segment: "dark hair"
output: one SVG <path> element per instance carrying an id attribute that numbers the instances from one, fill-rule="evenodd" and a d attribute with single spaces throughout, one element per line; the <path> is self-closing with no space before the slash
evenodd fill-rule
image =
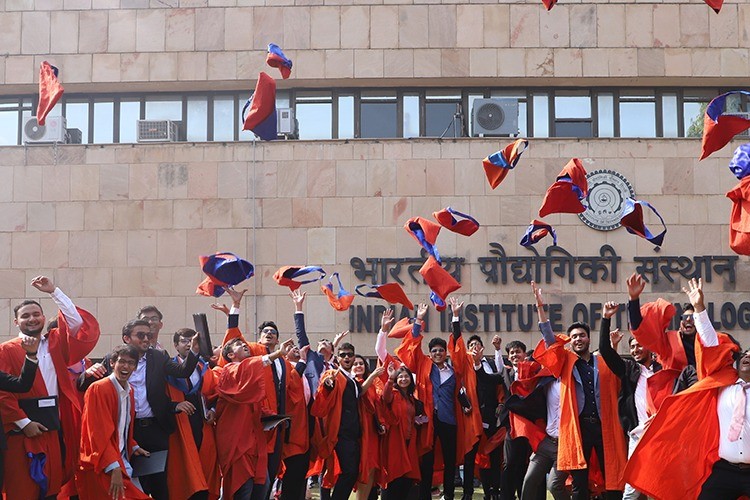
<path id="1" fill-rule="evenodd" d="M 693 304 L 687 303 L 683 306 L 682 311 L 683 315 L 685 312 L 689 310 L 694 312 L 695 310 L 694 306 L 692 305 Z"/>
<path id="2" fill-rule="evenodd" d="M 258 332 L 259 334 L 267 327 L 272 327 L 275 331 L 276 336 L 278 337 L 279 335 L 279 331 L 277 325 L 272 321 L 265 321 L 260 324 L 258 328 Z"/>
<path id="3" fill-rule="evenodd" d="M 173 336 L 173 342 L 175 346 L 179 343 L 180 338 L 185 337 L 191 338 L 198 333 L 194 330 L 189 328 L 183 328 L 176 331 Z"/>
<path id="4" fill-rule="evenodd" d="M 140 357 L 138 352 L 136 348 L 129 344 L 123 344 L 113 348 L 110 354 L 110 361 L 113 365 L 120 357 L 129 357 L 136 361 L 136 367 L 138 361 Z"/>
<path id="5" fill-rule="evenodd" d="M 364 362 L 365 370 L 362 376 L 365 381 L 368 378 L 371 373 L 369 362 L 368 363 L 367 359 L 362 356 L 363 355 L 358 355 L 358 354 L 354 356 L 355 360 L 360 359 Z"/>
<path id="6" fill-rule="evenodd" d="M 349 350 L 354 353 L 356 352 L 354 347 L 351 343 L 345 342 L 338 346 L 337 351 L 340 352 L 345 350 Z"/>
<path id="7" fill-rule="evenodd" d="M 14 313 L 14 317 L 17 318 L 18 316 L 18 311 L 23 307 L 29 305 L 36 305 L 41 309 L 43 308 L 42 307 L 40 303 L 34 300 L 28 299 L 22 302 L 14 307 L 13 311 Z"/>
<path id="8" fill-rule="evenodd" d="M 48 322 L 47 329 L 48 334 L 52 329 L 58 328 L 58 320 L 56 316 L 55 318 Z"/>
<path id="9" fill-rule="evenodd" d="M 237 337 L 228 341 L 222 348 L 222 356 L 226 362 L 232 362 L 228 355 L 232 352 L 233 347 L 238 344 L 243 344 L 246 342 L 241 338 Z"/>
<path id="10" fill-rule="evenodd" d="M 518 340 L 515 340 L 508 343 L 505 348 L 507 354 L 509 354 L 511 349 L 520 349 L 525 352 L 526 352 L 527 348 L 527 346 L 522 342 Z"/>
<path id="11" fill-rule="evenodd" d="M 445 340 L 439 337 L 433 337 L 429 342 L 428 347 L 430 351 L 434 346 L 439 346 L 447 350 L 447 344 Z"/>
<path id="12" fill-rule="evenodd" d="M 588 324 L 581 322 L 573 322 L 568 328 L 566 332 L 568 334 L 573 330 L 579 328 L 584 330 L 589 338 L 590 338 L 590 327 Z"/>
<path id="13" fill-rule="evenodd" d="M 467 339 L 466 346 L 467 346 L 473 342 L 476 341 L 483 347 L 484 347 L 484 345 L 481 339 L 478 335 L 472 335 Z"/>
<path id="14" fill-rule="evenodd" d="M 406 395 L 412 398 L 415 390 L 415 385 L 414 378 L 412 372 L 405 366 L 403 365 L 397 369 L 395 373 L 396 379 L 400 373 L 408 373 L 410 382 L 406 389 Z M 402 392 L 400 388 L 396 384 L 396 388 L 401 392 Z"/>
<path id="15" fill-rule="evenodd" d="M 159 318 L 159 322 L 163 320 L 163 315 L 156 306 L 152 305 L 147 305 L 145 306 L 144 306 L 138 311 L 137 316 L 139 319 L 144 315 L 149 312 L 155 312 Z"/>
<path id="16" fill-rule="evenodd" d="M 141 326 L 150 327 L 149 322 L 145 320 L 141 319 L 133 319 L 128 322 L 123 326 L 122 331 L 122 338 L 129 337 L 136 326 Z"/>

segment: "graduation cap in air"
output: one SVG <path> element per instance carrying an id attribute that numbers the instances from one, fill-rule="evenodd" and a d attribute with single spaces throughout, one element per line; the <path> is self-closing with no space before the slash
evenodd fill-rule
<path id="1" fill-rule="evenodd" d="M 542 2 L 544 5 L 547 11 L 550 11 L 555 4 L 556 4 L 558 0 L 542 0 Z"/>
<path id="2" fill-rule="evenodd" d="M 283 266 L 274 273 L 273 278 L 279 285 L 288 287 L 293 291 L 297 289 L 304 284 L 312 283 L 321 280 L 326 276 L 326 272 L 319 266 Z M 295 279 L 313 273 L 318 273 L 318 276 L 311 279 L 301 280 L 297 280 Z"/>
<path id="3" fill-rule="evenodd" d="M 47 61 L 43 61 L 40 66 L 39 83 L 39 100 L 36 113 L 37 121 L 39 125 L 45 125 L 46 117 L 62 96 L 64 92 L 64 87 L 58 82 L 58 68 L 49 64 Z"/>
<path id="4" fill-rule="evenodd" d="M 750 128 L 750 119 L 730 113 L 724 111 L 728 95 L 741 94 L 750 96 L 750 92 L 744 91 L 730 91 L 714 98 L 707 106 L 704 116 L 704 123 L 701 154 L 699 160 L 704 159 L 714 152 L 722 148 L 731 141 L 734 136 L 741 132 Z"/>
<path id="5" fill-rule="evenodd" d="M 411 302 L 402 288 L 398 283 L 385 283 L 387 284 L 378 285 L 360 284 L 355 288 L 355 292 L 359 295 L 364 297 L 381 298 L 391 304 L 399 303 L 411 310 L 415 308 L 412 302 Z M 363 293 L 360 289 L 369 288 L 371 291 Z"/>
<path id="6" fill-rule="evenodd" d="M 268 44 L 266 63 L 270 66 L 277 68 L 280 70 L 283 79 L 286 79 L 290 77 L 292 66 L 292 61 L 286 57 L 280 47 L 273 43 Z"/>
<path id="7" fill-rule="evenodd" d="M 437 260 L 430 256 L 420 268 L 419 272 L 432 291 L 440 300 L 443 304 L 448 295 L 454 291 L 458 290 L 461 286 L 450 273 L 443 268 Z"/>
<path id="8" fill-rule="evenodd" d="M 634 200 L 632 197 L 625 200 L 621 220 L 622 226 L 626 228 L 629 233 L 642 237 L 657 246 L 661 246 L 665 235 L 667 231 L 667 228 L 662 217 L 652 205 L 645 201 Z M 662 224 L 663 230 L 655 236 L 644 223 L 643 212 L 644 207 L 648 208 L 658 217 Z"/>
<path id="9" fill-rule="evenodd" d="M 254 275 L 254 267 L 250 262 L 243 259 L 232 253 L 226 252 L 222 252 L 207 256 L 200 256 L 199 260 L 202 270 L 208 276 L 198 286 L 196 293 L 206 296 L 219 297 L 225 292 L 225 288 L 234 286 L 251 277 Z"/>
<path id="10" fill-rule="evenodd" d="M 404 228 L 425 250 L 439 262 L 440 258 L 439 253 L 435 245 L 437 237 L 441 229 L 441 225 L 426 219 L 419 217 L 412 217 L 405 223 Z"/>
<path id="11" fill-rule="evenodd" d="M 411 333 L 415 319 L 416 318 L 410 317 L 405 317 L 396 322 L 387 335 L 388 338 L 402 339 Z"/>
<path id="12" fill-rule="evenodd" d="M 750 176 L 745 176 L 735 187 L 726 194 L 733 204 L 730 217 L 729 232 L 730 248 L 736 253 L 740 255 L 750 255 Z"/>
<path id="13" fill-rule="evenodd" d="M 750 174 L 750 142 L 737 147 L 729 164 L 729 168 L 736 177 L 741 180 L 749 174 Z"/>
<path id="14" fill-rule="evenodd" d="M 263 140 L 273 140 L 277 138 L 277 118 L 275 102 L 276 94 L 276 84 L 274 79 L 262 71 L 259 75 L 254 92 L 244 105 L 242 112 L 243 126 L 243 130 L 249 130 Z"/>
<path id="15" fill-rule="evenodd" d="M 510 170 L 514 168 L 518 162 L 522 154 L 528 146 L 528 140 L 524 139 L 519 139 L 502 149 L 490 155 L 483 160 L 483 166 L 488 182 L 493 190 L 504 180 Z"/>
<path id="16" fill-rule="evenodd" d="M 724 0 L 704 0 L 706 4 L 710 7 L 718 14 L 720 11 Z"/>
<path id="17" fill-rule="evenodd" d="M 338 272 L 334 272 L 329 278 L 328 284 L 322 285 L 321 289 L 328 299 L 331 306 L 337 311 L 344 311 L 348 310 L 354 299 L 354 295 L 347 291 L 343 286 Z M 338 283 L 338 292 L 334 292 L 334 284 L 332 281 L 334 277 Z"/>
<path id="18" fill-rule="evenodd" d="M 557 240 L 556 233 L 552 226 L 542 221 L 537 220 L 533 220 L 531 224 L 528 227 L 520 243 L 520 246 L 529 247 L 535 244 L 549 234 L 553 239 L 553 245 L 557 245 Z"/>
<path id="19" fill-rule="evenodd" d="M 480 225 L 477 220 L 469 215 L 459 212 L 449 207 L 433 213 L 433 217 L 439 222 L 441 226 L 453 232 L 467 236 L 471 236 L 473 234 L 479 229 Z M 458 216 L 461 220 L 457 220 Z"/>
<path id="20" fill-rule="evenodd" d="M 588 184 L 586 178 L 586 172 L 580 159 L 573 157 L 563 169 L 552 186 L 547 191 L 541 207 L 539 210 L 539 217 L 544 217 L 550 214 L 557 213 L 583 213 L 587 208 L 582 204 L 582 200 L 588 195 Z"/>

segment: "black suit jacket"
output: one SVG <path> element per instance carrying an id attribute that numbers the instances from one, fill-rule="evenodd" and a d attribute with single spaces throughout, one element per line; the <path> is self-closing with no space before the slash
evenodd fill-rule
<path id="1" fill-rule="evenodd" d="M 33 362 L 26 358 L 20 374 L 18 377 L 12 375 L 0 370 L 0 390 L 8 392 L 19 393 L 24 393 L 30 391 L 33 385 L 37 371 L 38 363 Z M 7 450 L 7 444 L 5 432 L 0 432 L 0 450 Z M 0 419 L 0 429 L 2 429 L 2 422 Z"/>
<path id="2" fill-rule="evenodd" d="M 159 425 L 168 433 L 172 433 L 176 428 L 175 416 L 177 403 L 170 400 L 166 392 L 167 376 L 171 376 L 179 378 L 188 378 L 196 368 L 199 358 L 191 351 L 183 363 L 177 363 L 164 351 L 150 348 L 146 353 L 146 384 L 147 400 Z M 78 380 L 79 390 L 86 390 L 96 379 L 92 378 L 86 379 L 83 373 Z M 112 371 L 109 360 L 109 354 L 101 361 L 107 371 L 106 376 L 110 375 Z"/>

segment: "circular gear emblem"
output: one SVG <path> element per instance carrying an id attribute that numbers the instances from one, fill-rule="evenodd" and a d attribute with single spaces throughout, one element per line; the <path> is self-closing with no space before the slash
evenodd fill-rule
<path id="1" fill-rule="evenodd" d="M 624 203 L 627 197 L 635 198 L 635 192 L 628 180 L 621 174 L 612 170 L 598 170 L 587 173 L 587 179 L 589 191 L 585 203 L 588 208 L 577 216 L 588 226 L 599 231 L 609 231 L 621 227 L 620 221 Z"/>

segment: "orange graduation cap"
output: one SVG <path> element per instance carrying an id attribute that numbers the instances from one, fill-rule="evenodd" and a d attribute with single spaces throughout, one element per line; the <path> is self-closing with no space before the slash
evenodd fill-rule
<path id="1" fill-rule="evenodd" d="M 64 89 L 58 80 L 58 68 L 49 64 L 47 61 L 43 61 L 40 66 L 39 83 L 39 99 L 36 116 L 39 125 L 45 125 L 46 117 L 64 93 Z"/>
<path id="2" fill-rule="evenodd" d="M 287 286 L 293 291 L 299 288 L 301 285 L 311 283 L 323 279 L 326 275 L 325 271 L 320 266 L 284 266 L 276 271 L 273 278 L 280 286 Z M 317 277 L 307 280 L 297 281 L 294 279 L 312 273 L 320 273 Z"/>
<path id="3" fill-rule="evenodd" d="M 435 245 L 437 237 L 441 229 L 441 225 L 426 219 L 419 217 L 412 217 L 405 223 L 404 228 L 430 255 L 440 261 L 440 257 Z"/>
<path id="4" fill-rule="evenodd" d="M 551 10 L 553 6 L 557 3 L 557 0 L 542 0 L 543 3 L 548 12 L 550 10 Z"/>
<path id="5" fill-rule="evenodd" d="M 528 140 L 524 139 L 519 139 L 501 150 L 490 155 L 483 160 L 483 167 L 490 186 L 494 189 L 504 180 L 510 170 L 514 168 L 519 160 L 521 155 L 528 146 Z"/>
<path id="6" fill-rule="evenodd" d="M 354 295 L 347 291 L 342 284 L 338 272 L 334 272 L 329 278 L 328 284 L 321 286 L 321 289 L 327 297 L 330 304 L 334 309 L 341 312 L 349 309 L 354 299 Z M 334 292 L 334 285 L 332 281 L 333 277 L 337 279 L 339 292 Z"/>
<path id="7" fill-rule="evenodd" d="M 588 185 L 586 177 L 586 172 L 580 159 L 573 157 L 563 169 L 552 186 L 547 191 L 541 207 L 539 210 L 539 216 L 544 217 L 549 214 L 558 213 L 580 213 L 586 211 L 586 206 L 583 205 L 582 201 L 588 194 Z"/>
<path id="8" fill-rule="evenodd" d="M 395 323 L 395 324 L 388 333 L 388 338 L 392 338 L 401 339 L 405 337 L 412 331 L 413 325 L 415 318 L 409 317 L 405 317 Z"/>
<path id="9" fill-rule="evenodd" d="M 746 176 L 730 191 L 725 195 L 731 200 L 733 204 L 730 217 L 729 231 L 730 247 L 734 252 L 740 255 L 750 255 L 750 176 Z"/>
<path id="10" fill-rule="evenodd" d="M 444 302 L 448 295 L 454 291 L 462 287 L 434 258 L 430 256 L 419 270 L 425 281 L 433 292 Z"/>
<path id="11" fill-rule="evenodd" d="M 207 256 L 200 256 L 199 260 L 202 270 L 207 276 L 198 286 L 196 293 L 206 296 L 220 297 L 224 293 L 226 288 L 236 285 L 249 278 L 254 275 L 254 267 L 249 261 L 245 260 L 230 252 L 222 252 Z"/>
<path id="12" fill-rule="evenodd" d="M 360 284 L 355 288 L 355 292 L 361 296 L 379 298 L 386 300 L 390 304 L 398 303 L 410 309 L 414 309 L 413 303 L 411 302 L 402 288 L 398 283 L 388 283 L 381 285 L 376 285 Z M 371 291 L 364 293 L 359 290 L 370 287 Z"/>
<path id="13" fill-rule="evenodd" d="M 480 225 L 477 220 L 469 215 L 459 212 L 449 207 L 433 213 L 433 217 L 445 228 L 453 232 L 467 236 L 471 236 L 473 234 L 479 229 Z M 457 220 L 456 216 L 461 218 L 461 220 Z"/>

